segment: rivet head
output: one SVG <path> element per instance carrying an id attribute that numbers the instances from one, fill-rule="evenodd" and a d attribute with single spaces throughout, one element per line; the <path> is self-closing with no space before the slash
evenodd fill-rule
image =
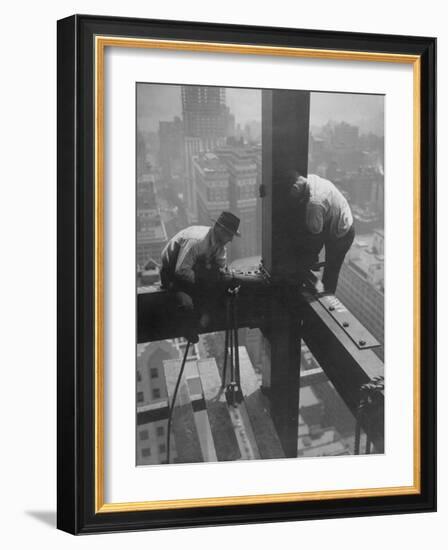
<path id="1" fill-rule="evenodd" d="M 366 345 L 366 341 L 364 340 L 359 340 L 359 345 L 362 346 Z"/>
<path id="2" fill-rule="evenodd" d="M 345 321 L 344 323 L 343 321 L 343 326 L 346 327 L 350 326 L 349 325 L 349 322 Z"/>
<path id="3" fill-rule="evenodd" d="M 334 311 L 335 309 L 335 307 L 333 306 L 329 306 L 329 311 Z"/>

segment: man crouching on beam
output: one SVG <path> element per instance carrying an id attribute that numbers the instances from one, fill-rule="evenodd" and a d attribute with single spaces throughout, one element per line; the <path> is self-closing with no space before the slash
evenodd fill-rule
<path id="1" fill-rule="evenodd" d="M 205 303 L 209 301 L 211 288 L 220 281 L 226 272 L 226 245 L 233 240 L 234 236 L 240 236 L 239 229 L 240 219 L 231 213 L 223 211 L 212 227 L 204 226 L 190 226 L 177 233 L 167 244 L 161 253 L 162 265 L 160 272 L 162 287 L 175 293 L 176 306 L 181 318 L 184 336 L 193 343 L 198 343 L 198 332 L 206 328 L 209 322 L 208 314 L 201 312 Z"/>

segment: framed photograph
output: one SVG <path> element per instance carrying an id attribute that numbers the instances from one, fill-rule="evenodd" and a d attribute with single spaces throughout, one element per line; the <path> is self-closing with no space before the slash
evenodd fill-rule
<path id="1" fill-rule="evenodd" d="M 436 40 L 431 38 L 74 15 L 58 22 L 58 528 L 74 534 L 431 511 L 436 510 L 435 275 L 435 76 Z"/>

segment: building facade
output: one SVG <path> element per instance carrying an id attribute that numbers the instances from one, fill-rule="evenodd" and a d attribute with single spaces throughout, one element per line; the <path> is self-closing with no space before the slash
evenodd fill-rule
<path id="1" fill-rule="evenodd" d="M 373 335 L 383 346 L 375 349 L 380 358 L 384 360 L 384 234 L 383 230 L 375 230 L 373 234 L 357 236 L 347 256 L 340 273 L 336 295 L 350 311 Z"/>
<path id="2" fill-rule="evenodd" d="M 167 429 L 169 410 L 169 402 L 168 381 L 166 371 L 167 366 L 174 361 L 179 362 L 184 355 L 186 344 L 184 339 L 157 341 L 138 345 L 137 349 L 136 392 L 137 410 L 136 451 L 137 465 L 160 464 L 165 462 L 167 457 Z M 190 346 L 188 357 L 189 361 L 193 361 L 199 359 L 198 345 Z M 172 436 L 170 448 L 171 462 L 176 462 L 177 452 Z"/>
<path id="3" fill-rule="evenodd" d="M 196 187 L 196 182 L 194 175 L 193 159 L 201 152 L 213 152 L 216 148 L 225 144 L 226 138 L 233 130 L 234 124 L 234 118 L 230 113 L 225 101 L 225 89 L 218 87 L 196 86 L 182 86 L 181 95 L 184 132 L 185 195 L 190 224 L 198 221 L 198 211 Z"/>
<path id="4" fill-rule="evenodd" d="M 213 153 L 199 153 L 193 160 L 193 169 L 197 199 L 197 215 L 199 223 L 206 225 L 210 225 L 212 219 L 217 219 L 223 210 L 229 210 L 230 206 L 229 195 L 229 174 L 226 165 Z"/>
<path id="5" fill-rule="evenodd" d="M 161 180 L 163 185 L 167 186 L 178 182 L 180 177 L 183 173 L 184 163 L 183 121 L 178 117 L 174 117 L 173 121 L 160 121 L 158 133 L 159 139 L 159 161 Z"/>
<path id="6" fill-rule="evenodd" d="M 153 257 L 158 262 L 161 253 L 168 239 L 164 222 L 161 216 L 157 201 L 154 176 L 151 174 L 146 174 L 137 179 L 137 185 L 137 245 L 136 256 L 137 265 L 141 268 Z"/>
<path id="7" fill-rule="evenodd" d="M 216 150 L 216 155 L 226 167 L 229 175 L 229 196 L 230 210 L 241 219 L 240 228 L 241 238 L 234 239 L 231 244 L 231 258 L 235 259 L 254 256 L 261 252 L 261 234 L 259 230 L 259 222 L 257 192 L 258 171 L 257 166 L 257 149 L 241 145 L 230 145 Z"/>
<path id="8" fill-rule="evenodd" d="M 169 402 L 164 367 L 164 361 L 170 359 L 178 359 L 179 355 L 177 348 L 169 341 L 159 341 L 146 344 L 139 344 L 137 351 L 137 385 L 136 390 L 137 412 L 137 424 L 136 443 L 137 465 L 156 464 L 163 463 L 166 458 L 166 433 L 168 417 L 168 406 Z"/>

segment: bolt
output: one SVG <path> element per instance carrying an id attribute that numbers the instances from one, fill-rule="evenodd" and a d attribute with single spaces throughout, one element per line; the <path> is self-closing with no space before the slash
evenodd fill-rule
<path id="1" fill-rule="evenodd" d="M 362 340 L 359 340 L 359 345 L 362 346 L 366 345 L 366 341 Z"/>
<path id="2" fill-rule="evenodd" d="M 335 307 L 334 306 L 330 306 L 329 309 L 329 311 L 334 311 L 335 309 Z"/>
<path id="3" fill-rule="evenodd" d="M 349 326 L 349 322 L 345 321 L 344 323 L 343 321 L 343 327 L 348 327 Z"/>

